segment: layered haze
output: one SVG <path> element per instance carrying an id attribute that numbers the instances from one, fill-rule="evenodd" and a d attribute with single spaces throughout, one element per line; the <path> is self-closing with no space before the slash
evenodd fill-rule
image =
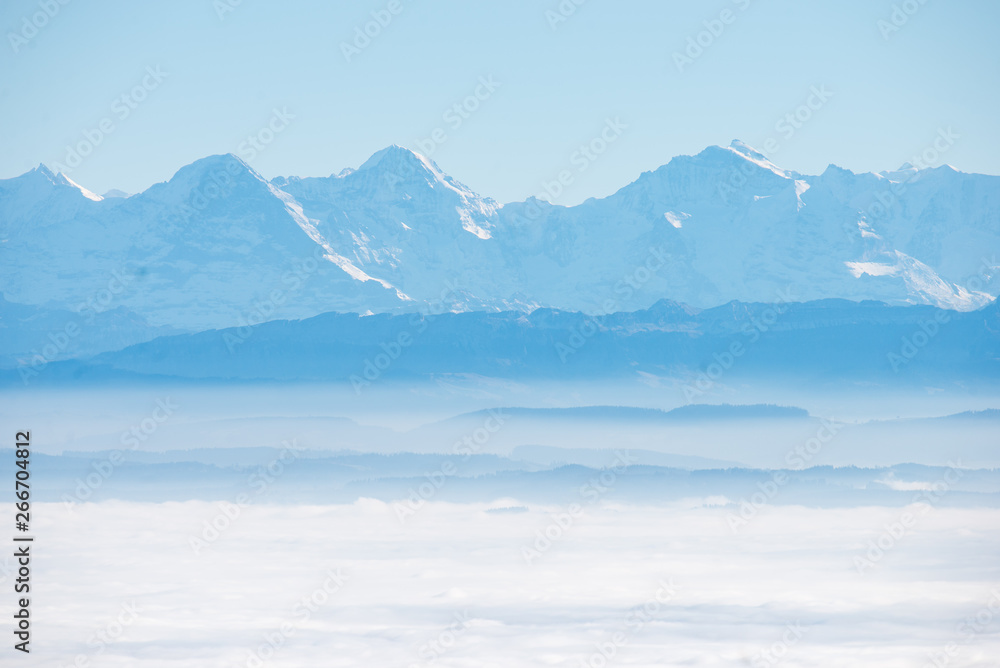
<path id="1" fill-rule="evenodd" d="M 941 167 L 859 175 L 832 166 L 817 177 L 784 170 L 741 142 L 676 158 L 605 198 L 566 208 L 537 199 L 504 204 L 477 194 L 423 156 L 394 145 L 331 177 L 265 179 L 235 155 L 205 157 L 142 193 L 102 197 L 43 167 L 1 183 L 0 420 L 32 433 L 32 493 L 45 550 L 38 562 L 36 665 L 291 665 L 777 665 L 920 666 L 943 657 L 953 666 L 987 666 L 996 644 L 996 524 L 1000 498 L 1000 311 L 997 307 L 1000 179 Z M 13 474 L 13 451 L 0 448 L 0 476 Z M 0 582 L 14 573 L 0 558 Z"/>

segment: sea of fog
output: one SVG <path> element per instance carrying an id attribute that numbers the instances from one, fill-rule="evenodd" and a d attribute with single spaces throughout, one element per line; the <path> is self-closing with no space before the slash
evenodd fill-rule
<path id="1" fill-rule="evenodd" d="M 135 667 L 338 666 L 466 667 L 555 666 L 849 666 L 853 667 L 994 666 L 1000 648 L 1000 509 L 842 508 L 771 507 L 735 531 L 718 499 L 691 499 L 655 507 L 600 504 L 575 514 L 567 505 L 521 507 L 513 497 L 486 504 L 427 503 L 402 522 L 390 503 L 366 499 L 343 505 L 247 506 L 236 513 L 215 501 L 152 504 L 112 501 L 66 508 L 63 504 L 36 505 L 32 654 L 19 665 Z M 0 560 L 5 589 L 13 577 L 8 557 Z M 2 597 L 0 615 L 10 618 L 11 598 Z M 0 507 L 0 525 L 13 520 L 6 504 Z"/>
<path id="2" fill-rule="evenodd" d="M 473 378 L 441 378 L 429 383 L 376 386 L 358 395 L 345 385 L 145 383 L 112 387 L 34 387 L 1 393 L 0 419 L 6 431 L 31 430 L 33 454 L 32 652 L 20 665 L 64 668 L 398 666 L 403 668 L 749 666 L 995 667 L 1000 648 L 1000 417 L 997 398 L 958 388 L 914 388 L 905 395 L 884 395 L 875 388 L 741 388 L 705 398 L 706 407 L 685 402 L 676 389 L 640 379 L 624 385 L 530 385 Z M 17 574 L 10 550 L 0 555 L 0 587 L 10 589 Z M 0 443 L 0 476 L 12 479 L 11 444 Z M 2 503 L 0 526 L 13 526 L 13 503 Z M 0 617 L 11 619 L 15 599 L 0 596 Z"/>

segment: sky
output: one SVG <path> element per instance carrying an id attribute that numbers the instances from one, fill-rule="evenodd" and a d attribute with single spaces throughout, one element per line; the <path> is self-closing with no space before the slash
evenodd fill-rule
<path id="1" fill-rule="evenodd" d="M 556 0 L 474 3 L 457 1 L 375 0 L 341 3 L 303 0 L 278 4 L 261 0 L 183 0 L 159 4 L 117 1 L 9 0 L 0 11 L 4 42 L 0 47 L 0 178 L 10 178 L 44 163 L 100 194 L 114 187 L 132 193 L 169 178 L 181 167 L 205 155 L 233 152 L 264 175 L 325 176 L 362 163 L 373 153 L 393 142 L 420 151 L 474 190 L 507 203 L 537 194 L 564 169 L 575 175 L 556 203 L 571 204 L 609 194 L 673 157 L 739 139 L 759 148 L 782 167 L 814 175 L 833 163 L 855 171 L 891 170 L 931 147 L 941 132 L 955 138 L 928 166 L 947 162 L 964 171 L 1000 174 L 1000 130 L 997 126 L 1000 4 L 976 0 L 846 0 L 835 3 L 804 3 L 787 0 L 642 1 Z"/>

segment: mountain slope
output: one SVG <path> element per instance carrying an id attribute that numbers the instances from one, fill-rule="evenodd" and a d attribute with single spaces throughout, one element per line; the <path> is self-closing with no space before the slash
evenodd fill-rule
<path id="1" fill-rule="evenodd" d="M 276 178 L 270 183 L 233 155 L 211 156 L 180 169 L 172 179 L 129 197 L 102 198 L 42 166 L 16 178 L 0 181 L 0 287 L 7 302 L 74 311 L 96 303 L 101 309 L 124 308 L 150 324 L 194 331 L 337 311 L 388 313 L 411 311 L 532 310 L 538 306 L 596 314 L 644 309 L 663 298 L 707 308 L 730 302 L 781 302 L 839 298 L 973 310 L 999 295 L 1000 177 L 964 174 L 949 167 L 858 175 L 833 166 L 817 177 L 782 169 L 740 141 L 726 147 L 710 147 L 695 156 L 679 156 L 606 198 L 567 208 L 536 200 L 503 205 L 479 195 L 446 174 L 432 161 L 397 145 L 381 150 L 357 169 L 322 178 Z"/>
<path id="2" fill-rule="evenodd" d="M 178 171 L 172 179 L 126 199 L 92 199 L 43 168 L 2 184 L 0 208 L 15 214 L 4 218 L 2 284 L 8 302 L 59 306 L 76 312 L 124 307 L 145 317 L 151 324 L 193 330 L 258 322 L 277 316 L 302 317 L 333 309 L 394 308 L 407 299 L 390 286 L 349 270 L 319 244 L 295 202 L 233 155 L 204 158 Z"/>
<path id="3" fill-rule="evenodd" d="M 326 240 L 358 268 L 389 283 L 425 302 L 441 299 L 459 304 L 458 309 L 465 310 L 494 306 L 498 308 L 518 306 L 517 301 L 507 299 L 519 289 L 516 277 L 505 271 L 498 244 L 491 240 L 500 207 L 494 200 L 481 197 L 441 171 L 434 162 L 396 145 L 377 152 L 358 169 L 325 178 L 300 178 L 277 179 L 273 182 L 295 198 Z"/>
<path id="4" fill-rule="evenodd" d="M 45 375 L 55 381 L 78 373 L 93 377 L 123 373 L 198 378 L 296 380 L 331 380 L 351 383 L 359 390 L 386 379 L 425 378 L 453 374 L 522 379 L 538 378 L 557 379 L 647 377 L 687 386 L 693 399 L 718 382 L 794 378 L 815 390 L 819 383 L 995 383 L 1000 374 L 1000 307 L 996 302 L 978 311 L 961 313 L 928 306 L 896 307 L 874 302 L 824 301 L 780 305 L 733 303 L 702 311 L 664 302 L 643 311 L 594 318 L 580 313 L 539 309 L 528 315 L 516 311 L 449 313 L 426 319 L 408 315 L 325 314 L 301 321 L 272 321 L 243 332 L 239 328 L 162 337 L 88 360 L 55 364 Z"/>

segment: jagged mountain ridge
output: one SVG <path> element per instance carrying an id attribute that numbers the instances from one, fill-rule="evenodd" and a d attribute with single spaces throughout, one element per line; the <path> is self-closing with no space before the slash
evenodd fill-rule
<path id="1" fill-rule="evenodd" d="M 330 311 L 372 312 L 564 309 L 595 313 L 643 309 L 664 298 L 708 308 L 734 300 L 768 302 L 835 298 L 881 300 L 891 304 L 927 304 L 963 310 L 980 307 L 998 294 L 996 250 L 1000 250 L 1000 177 L 960 173 L 949 167 L 858 175 L 833 166 L 817 177 L 781 169 L 742 142 L 675 158 L 608 197 L 565 208 L 534 199 L 505 205 L 474 193 L 425 157 L 395 145 L 378 152 L 359 168 L 323 178 L 281 177 L 268 181 L 234 155 L 212 156 L 183 167 L 170 180 L 128 197 L 103 198 L 42 166 L 18 177 L 0 181 L 0 279 L 6 301 L 74 311 L 87 302 L 131 311 L 150 324 L 194 331 L 280 318 L 302 318 Z M 116 273 L 131 277 L 124 289 L 110 290 Z"/>

